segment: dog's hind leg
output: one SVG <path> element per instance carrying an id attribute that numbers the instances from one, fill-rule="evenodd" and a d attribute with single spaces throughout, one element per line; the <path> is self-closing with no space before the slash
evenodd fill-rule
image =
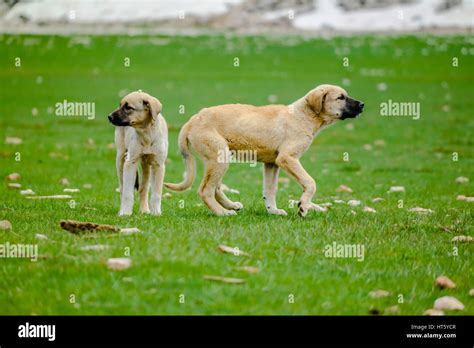
<path id="1" fill-rule="evenodd" d="M 226 196 L 221 187 L 221 186 L 220 182 L 216 189 L 215 193 L 215 197 L 218 203 L 220 203 L 224 208 L 238 211 L 242 209 L 243 208 L 243 204 L 239 202 L 234 202 L 232 201 Z"/>
<path id="2" fill-rule="evenodd" d="M 145 214 L 150 213 L 150 211 L 148 201 L 149 188 L 150 176 L 150 172 L 151 170 L 150 165 L 143 157 L 141 162 L 142 166 L 142 179 L 139 184 L 140 204 L 140 212 Z"/>
<path id="3" fill-rule="evenodd" d="M 263 196 L 265 203 L 266 209 L 269 214 L 280 215 L 287 215 L 286 211 L 282 209 L 278 209 L 276 203 L 276 197 L 278 185 L 279 168 L 276 164 L 270 163 L 264 163 L 264 185 Z"/>
<path id="4" fill-rule="evenodd" d="M 216 199 L 216 192 L 217 188 L 221 181 L 229 165 L 228 163 L 220 163 L 216 160 L 206 159 L 205 162 L 205 171 L 204 176 L 198 191 L 199 195 L 203 201 L 208 207 L 211 211 L 220 216 L 234 215 L 237 213 L 233 210 L 229 210 L 223 207 Z"/>

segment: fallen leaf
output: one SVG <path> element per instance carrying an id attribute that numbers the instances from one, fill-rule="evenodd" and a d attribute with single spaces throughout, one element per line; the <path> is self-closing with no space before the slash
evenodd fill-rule
<path id="1" fill-rule="evenodd" d="M 337 189 L 336 187 L 336 192 L 344 192 L 351 193 L 354 191 L 351 188 L 345 185 L 340 185 Z"/>
<path id="2" fill-rule="evenodd" d="M 463 184 L 469 182 L 469 179 L 467 177 L 461 176 L 459 177 L 457 177 L 455 181 L 456 183 Z"/>
<path id="3" fill-rule="evenodd" d="M 319 204 L 321 207 L 331 207 L 333 204 L 329 202 L 327 202 Z"/>
<path id="4" fill-rule="evenodd" d="M 22 139 L 17 137 L 6 137 L 5 141 L 5 145 L 6 144 L 18 145 L 23 143 Z"/>
<path id="5" fill-rule="evenodd" d="M 226 185 L 225 184 L 221 184 L 221 187 L 222 191 L 227 192 L 238 194 L 240 194 L 240 192 L 238 190 L 230 188 Z"/>
<path id="6" fill-rule="evenodd" d="M 35 192 L 34 191 L 30 189 L 25 189 L 27 190 L 22 190 L 21 189 L 20 194 L 25 195 L 35 195 Z"/>
<path id="7" fill-rule="evenodd" d="M 92 184 L 83 184 L 83 188 L 86 189 L 92 189 L 93 185 L 92 187 Z"/>
<path id="8" fill-rule="evenodd" d="M 464 310 L 465 306 L 456 298 L 451 296 L 445 296 L 435 300 L 434 305 L 434 309 L 441 310 Z"/>
<path id="9" fill-rule="evenodd" d="M 435 283 L 438 287 L 442 289 L 446 288 L 451 289 L 456 287 L 456 285 L 452 280 L 445 276 L 440 276 L 436 278 Z"/>
<path id="10" fill-rule="evenodd" d="M 474 202 L 474 197 L 468 197 L 464 195 L 458 195 L 457 198 L 457 200 L 462 201 L 470 202 Z"/>
<path id="11" fill-rule="evenodd" d="M 244 272 L 251 273 L 258 273 L 260 271 L 259 268 L 251 266 L 240 266 L 242 267 L 237 267 L 236 269 Z"/>
<path id="12" fill-rule="evenodd" d="M 474 288 L 472 289 L 470 289 L 469 294 L 469 296 L 474 297 Z"/>
<path id="13" fill-rule="evenodd" d="M 232 284 L 241 284 L 245 283 L 245 280 L 243 279 L 236 278 L 232 278 L 217 276 L 208 275 L 204 275 L 203 278 L 206 280 L 215 281 Z"/>
<path id="14" fill-rule="evenodd" d="M 49 196 L 31 196 L 25 197 L 28 199 L 69 199 L 73 197 L 69 195 L 51 195 Z"/>
<path id="15" fill-rule="evenodd" d="M 366 206 L 367 207 L 364 207 L 363 211 L 366 212 L 372 213 L 376 213 L 376 210 L 370 207 Z"/>
<path id="16" fill-rule="evenodd" d="M 385 307 L 384 314 L 398 314 L 400 311 L 400 307 L 399 309 L 398 305 L 393 305 L 395 306 L 391 306 L 386 308 Z"/>
<path id="17" fill-rule="evenodd" d="M 429 309 L 424 312 L 424 315 L 429 316 L 443 316 L 444 314 L 445 313 L 441 310 L 435 309 Z"/>
<path id="18" fill-rule="evenodd" d="M 376 197 L 377 198 L 373 198 L 372 201 L 373 202 L 375 203 L 384 201 L 385 200 L 384 198 Z"/>
<path id="19" fill-rule="evenodd" d="M 368 144 L 364 144 L 363 147 L 364 149 L 368 151 L 372 151 L 373 147 L 372 149 L 372 145 Z"/>
<path id="20" fill-rule="evenodd" d="M 163 197 L 166 198 L 171 198 L 172 196 L 172 194 L 168 192 L 167 192 L 163 194 Z"/>
<path id="21" fill-rule="evenodd" d="M 374 145 L 379 146 L 385 146 L 385 141 L 382 139 L 378 139 L 374 141 Z"/>
<path id="22" fill-rule="evenodd" d="M 474 238 L 470 236 L 458 235 L 460 236 L 457 236 L 453 237 L 451 241 L 454 242 L 465 242 L 469 243 L 474 241 Z"/>
<path id="23" fill-rule="evenodd" d="M 350 200 L 346 203 L 351 206 L 358 206 L 362 203 L 361 202 L 360 200 Z"/>
<path id="24" fill-rule="evenodd" d="M 390 188 L 388 192 L 387 190 L 387 193 L 404 192 L 405 192 L 405 187 L 401 186 L 393 186 L 391 187 Z"/>
<path id="25" fill-rule="evenodd" d="M 338 199 L 334 200 L 334 203 L 339 204 L 345 204 L 345 201 L 341 200 L 336 200 Z"/>
<path id="26" fill-rule="evenodd" d="M 82 246 L 80 249 L 84 251 L 98 251 L 107 250 L 109 247 L 109 245 L 103 245 L 100 244 L 96 245 L 90 245 Z"/>
<path id="27" fill-rule="evenodd" d="M 227 253 L 232 254 L 235 256 L 250 256 L 249 254 L 243 251 L 242 251 L 237 247 L 231 247 L 223 245 L 219 245 L 218 248 L 218 250 L 224 253 Z"/>
<path id="28" fill-rule="evenodd" d="M 7 180 L 12 181 L 16 181 L 20 179 L 21 177 L 19 173 L 12 173 L 6 176 L 6 178 Z"/>
<path id="29" fill-rule="evenodd" d="M 80 190 L 76 188 L 66 188 L 62 191 L 68 193 L 75 193 L 80 192 Z"/>
<path id="30" fill-rule="evenodd" d="M 107 260 L 107 267 L 112 270 L 123 270 L 127 269 L 131 266 L 132 262 L 131 259 L 127 258 L 111 258 Z"/>
<path id="31" fill-rule="evenodd" d="M 142 232 L 137 228 L 133 227 L 131 228 L 124 228 L 120 229 L 119 233 L 122 235 L 130 235 L 140 233 Z"/>
<path id="32" fill-rule="evenodd" d="M 409 212 L 413 212 L 421 214 L 430 214 L 434 212 L 433 210 L 419 207 L 416 207 L 408 209 Z"/>
<path id="33" fill-rule="evenodd" d="M 17 189 L 21 188 L 21 184 L 17 183 L 10 183 L 9 182 L 8 187 L 12 189 Z"/>
<path id="34" fill-rule="evenodd" d="M 67 178 L 63 178 L 60 180 L 60 184 L 64 186 L 70 186 L 70 183 L 68 179 Z"/>
<path id="35" fill-rule="evenodd" d="M 386 297 L 390 295 L 390 292 L 389 292 L 385 290 L 375 290 L 368 293 L 369 297 L 376 298 Z"/>
<path id="36" fill-rule="evenodd" d="M 12 228 L 12 224 L 7 220 L 1 220 L 0 223 L 0 230 L 11 230 Z"/>
<path id="37" fill-rule="evenodd" d="M 36 239 L 41 240 L 47 240 L 48 238 L 46 235 L 42 234 L 35 234 Z"/>
<path id="38" fill-rule="evenodd" d="M 82 222 L 74 220 L 61 220 L 60 225 L 63 229 L 74 234 L 77 234 L 85 232 L 95 232 L 99 231 L 114 232 L 119 232 L 120 229 L 114 226 L 110 225 L 93 223 L 89 222 Z"/>

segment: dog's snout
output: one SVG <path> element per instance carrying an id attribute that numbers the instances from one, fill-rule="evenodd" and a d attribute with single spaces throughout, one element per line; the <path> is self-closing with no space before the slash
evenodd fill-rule
<path id="1" fill-rule="evenodd" d="M 112 121 L 113 117 L 111 113 L 109 116 L 108 114 L 108 120 L 111 121 Z"/>
<path id="2" fill-rule="evenodd" d="M 361 109 L 364 108 L 364 103 L 363 102 L 359 102 L 359 105 Z"/>

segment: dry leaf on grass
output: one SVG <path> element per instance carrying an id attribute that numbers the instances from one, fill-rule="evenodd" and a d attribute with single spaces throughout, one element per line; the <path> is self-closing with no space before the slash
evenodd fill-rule
<path id="1" fill-rule="evenodd" d="M 21 184 L 17 183 L 9 183 L 8 186 L 8 188 L 15 189 L 17 189 L 21 188 Z"/>
<path id="2" fill-rule="evenodd" d="M 361 202 L 360 200 L 350 200 L 346 203 L 351 206 L 358 206 L 362 203 Z"/>
<path id="3" fill-rule="evenodd" d="M 16 181 L 20 179 L 21 177 L 19 173 L 12 173 L 6 176 L 6 178 L 7 180 L 12 181 Z"/>
<path id="4" fill-rule="evenodd" d="M 240 193 L 238 190 L 230 188 L 226 185 L 225 184 L 221 184 L 221 188 L 223 192 L 228 192 L 237 194 L 241 194 Z"/>
<path id="5" fill-rule="evenodd" d="M 376 210 L 370 207 L 366 206 L 367 207 L 364 207 L 363 211 L 366 212 L 372 213 L 376 213 Z"/>
<path id="6" fill-rule="evenodd" d="M 131 266 L 132 262 L 132 260 L 128 258 L 111 258 L 107 260 L 107 267 L 112 270 L 123 270 L 127 269 Z"/>
<path id="7" fill-rule="evenodd" d="M 390 292 L 389 292 L 385 290 L 373 290 L 375 291 L 370 291 L 368 295 L 370 296 L 368 297 L 377 298 L 386 297 L 390 295 Z"/>
<path id="8" fill-rule="evenodd" d="M 22 195 L 35 195 L 35 192 L 34 191 L 30 189 L 25 189 L 27 190 L 21 190 L 20 193 Z"/>
<path id="9" fill-rule="evenodd" d="M 457 177 L 455 181 L 456 183 L 463 184 L 469 182 L 469 179 L 467 177 L 461 176 L 459 177 Z"/>
<path id="10" fill-rule="evenodd" d="M 71 233 L 76 234 L 87 232 L 105 231 L 110 232 L 119 232 L 120 229 L 114 226 L 110 225 L 93 223 L 89 222 L 83 222 L 72 220 L 61 220 L 60 223 L 61 228 Z"/>
<path id="11" fill-rule="evenodd" d="M 65 188 L 63 191 L 63 192 L 72 193 L 80 192 L 80 190 L 76 188 Z"/>
<path id="12" fill-rule="evenodd" d="M 429 316 L 443 316 L 444 314 L 445 313 L 441 310 L 435 309 L 429 309 L 424 312 L 424 315 Z"/>
<path id="13" fill-rule="evenodd" d="M 458 235 L 460 236 L 457 236 L 453 237 L 451 241 L 454 242 L 459 242 L 463 243 L 464 242 L 469 243 L 474 241 L 474 238 L 470 236 Z"/>
<path id="14" fill-rule="evenodd" d="M 138 228 L 134 227 L 130 228 L 124 228 L 120 229 L 119 233 L 122 235 L 130 235 L 134 234 L 141 233 L 141 232 Z"/>
<path id="15" fill-rule="evenodd" d="M 435 283 L 439 288 L 444 289 L 446 288 L 451 289 L 456 287 L 456 285 L 452 280 L 445 276 L 440 276 L 436 278 Z"/>
<path id="16" fill-rule="evenodd" d="M 245 283 L 245 280 L 243 279 L 235 278 L 231 278 L 218 276 L 208 275 L 204 275 L 203 277 L 205 280 L 221 282 L 231 284 L 241 284 Z"/>
<path id="17" fill-rule="evenodd" d="M 260 271 L 259 268 L 251 266 L 241 266 L 236 268 L 237 270 L 249 273 L 258 273 Z"/>
<path id="18" fill-rule="evenodd" d="M 235 256 L 249 256 L 251 255 L 241 250 L 237 247 L 231 247 L 223 245 L 219 245 L 218 248 L 219 251 L 225 253 L 233 254 Z"/>
<path id="19" fill-rule="evenodd" d="M 457 298 L 450 296 L 443 296 L 445 297 L 438 298 L 434 303 L 434 309 L 441 310 L 464 310 L 465 307 L 463 303 L 460 302 Z"/>
<path id="20" fill-rule="evenodd" d="M 336 187 L 336 192 L 344 192 L 351 193 L 354 191 L 351 188 L 345 185 L 340 185 L 337 189 Z"/>
<path id="21" fill-rule="evenodd" d="M 41 240 L 48 240 L 48 237 L 47 236 L 43 234 L 38 234 L 38 233 L 35 235 L 36 239 Z"/>
<path id="22" fill-rule="evenodd" d="M 51 195 L 49 196 L 31 196 L 25 197 L 28 199 L 69 199 L 73 197 L 69 195 Z"/>
<path id="23" fill-rule="evenodd" d="M 92 189 L 93 185 L 92 187 L 92 184 L 83 184 L 83 188 L 86 189 Z"/>
<path id="24" fill-rule="evenodd" d="M 470 289 L 469 294 L 469 296 L 474 297 L 474 288 L 472 289 Z"/>
<path id="25" fill-rule="evenodd" d="M 335 202 L 333 203 L 340 204 L 345 204 L 345 201 L 337 199 L 333 201 Z"/>
<path id="26" fill-rule="evenodd" d="M 60 180 L 60 184 L 64 186 L 69 186 L 70 184 L 69 180 L 67 178 L 63 178 Z"/>
<path id="27" fill-rule="evenodd" d="M 12 228 L 12 224 L 7 220 L 1 220 L 0 223 L 0 230 L 11 230 Z"/>
<path id="28" fill-rule="evenodd" d="M 5 145 L 6 144 L 18 145 L 23 143 L 22 139 L 18 137 L 6 137 L 5 141 Z"/>
<path id="29" fill-rule="evenodd" d="M 393 305 L 395 306 L 391 306 L 384 309 L 384 314 L 398 314 L 400 311 L 400 309 L 398 305 Z"/>
<path id="30" fill-rule="evenodd" d="M 109 249 L 109 245 L 106 245 L 98 244 L 96 245 L 90 245 L 82 246 L 80 249 L 84 251 L 100 251 Z"/>
<path id="31" fill-rule="evenodd" d="M 384 201 L 386 199 L 379 197 L 375 197 L 377 198 L 373 198 L 372 201 L 373 202 L 375 203 Z"/>
<path id="32" fill-rule="evenodd" d="M 462 201 L 470 202 L 474 202 L 474 197 L 470 197 L 463 195 L 458 195 L 457 198 L 457 200 Z"/>
<path id="33" fill-rule="evenodd" d="M 421 214 L 430 214 L 434 212 L 433 210 L 419 207 L 416 207 L 408 209 L 409 212 L 413 212 Z"/>
<path id="34" fill-rule="evenodd" d="M 394 186 L 390 187 L 389 191 L 386 192 L 388 193 L 405 192 L 405 187 L 401 186 Z"/>

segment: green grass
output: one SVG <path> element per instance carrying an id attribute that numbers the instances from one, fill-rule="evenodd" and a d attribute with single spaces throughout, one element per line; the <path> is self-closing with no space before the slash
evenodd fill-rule
<path id="1" fill-rule="evenodd" d="M 0 189 L 0 219 L 8 219 L 13 225 L 13 232 L 0 231 L 0 243 L 38 243 L 41 259 L 34 263 L 24 259 L 0 259 L 0 314 L 281 314 L 368 314 L 371 307 L 380 310 L 398 304 L 401 315 L 421 315 L 441 295 L 454 295 L 466 305 L 465 314 L 474 314 L 469 291 L 472 286 L 472 244 L 459 244 L 456 257 L 451 240 L 455 235 L 472 235 L 472 203 L 455 200 L 458 194 L 474 196 L 473 109 L 474 59 L 471 39 L 464 37 L 364 37 L 304 40 L 299 38 L 227 37 L 78 37 L 1 35 L 0 40 L 0 175 L 19 171 L 23 188 L 31 188 L 39 195 L 62 194 L 61 178 L 66 178 L 82 192 L 73 194 L 77 207 L 70 208 L 67 201 L 30 201 L 3 183 Z M 261 167 L 233 164 L 223 182 L 241 193 L 228 195 L 246 206 L 237 216 L 225 218 L 213 217 L 197 197 L 197 181 L 192 190 L 164 199 L 162 217 L 138 215 L 137 200 L 133 217 L 117 217 L 119 202 L 114 163 L 115 151 L 106 145 L 113 142 L 113 129 L 105 117 L 119 102 L 119 93 L 142 89 L 159 98 L 170 129 L 170 147 L 166 181 L 180 181 L 183 168 L 176 141 L 180 126 L 202 107 L 226 103 L 268 104 L 269 95 L 277 96 L 279 103 L 290 103 L 320 83 L 342 84 L 343 79 L 350 79 L 349 94 L 365 102 L 366 110 L 361 118 L 336 124 L 318 135 L 301 162 L 319 184 L 315 202 L 331 202 L 334 198 L 363 200 L 362 206 L 335 205 L 327 214 L 310 212 L 306 219 L 298 218 L 296 208 L 288 208 L 289 199 L 298 199 L 301 192 L 296 183 L 280 184 L 278 204 L 289 211 L 289 217 L 268 216 L 263 205 Z M 85 238 L 69 234 L 59 228 L 60 219 L 73 219 L 141 228 L 143 235 Z M 96 119 L 55 117 L 54 105 L 62 100 L 96 102 Z M 379 116 L 380 103 L 388 100 L 421 103 L 421 119 Z M 365 260 L 325 258 L 324 247 L 333 242 L 365 245 Z M 104 262 L 110 257 L 122 257 L 129 247 L 133 266 L 122 272 L 109 271 Z M 247 282 L 242 285 L 214 283 L 202 279 L 205 274 L 242 278 Z M 443 273 L 457 283 L 457 289 L 438 290 L 433 280 Z M 238 257 L 217 252 L 220 243 L 252 253 L 250 257 Z M 368 297 L 369 290 L 387 289 L 392 295 L 378 300 Z M 80 247 L 92 244 L 109 244 L 106 251 L 81 251 Z M 418 206 L 436 211 L 430 215 L 417 215 L 406 210 Z M 258 274 L 244 273 L 235 269 L 244 265 L 260 267 Z M 5 136 L 22 137 L 22 145 L 5 145 Z M 405 185 L 406 193 L 386 194 L 391 185 Z M 334 192 L 341 183 L 353 188 L 354 194 Z M 472 179 L 468 184 L 455 184 L 455 178 L 462 175 Z M 361 212 L 365 204 L 378 210 L 375 215 Z M 50 240 L 36 240 L 36 233 L 46 234 Z M 384 139 L 386 146 L 374 146 L 376 139 Z M 385 202 L 371 203 L 373 197 L 384 197 Z M 124 67 L 124 57 L 130 57 L 131 67 Z M 343 67 L 343 57 L 349 57 L 350 67 Z M 452 67 L 453 56 L 459 59 L 459 67 Z M 179 294 L 185 294 L 185 304 L 179 304 Z M 351 160 L 343 162 L 343 153 L 348 152 Z M 15 57 L 21 58 L 21 67 L 15 67 Z M 240 58 L 240 67 L 234 67 L 234 57 Z M 380 83 L 388 85 L 385 91 L 377 90 Z M 76 296 L 76 304 L 69 303 L 71 293 Z M 15 161 L 15 152 L 21 152 L 21 161 Z M 404 208 L 398 208 L 398 199 L 404 199 Z M 185 114 L 178 113 L 180 104 L 185 106 Z M 364 149 L 364 144 L 372 144 L 372 151 Z M 92 189 L 81 188 L 86 183 L 94 185 Z M 289 294 L 294 294 L 294 304 L 288 301 Z M 403 294 L 404 302 L 398 303 L 398 295 Z M 454 151 L 460 160 L 452 161 Z"/>

